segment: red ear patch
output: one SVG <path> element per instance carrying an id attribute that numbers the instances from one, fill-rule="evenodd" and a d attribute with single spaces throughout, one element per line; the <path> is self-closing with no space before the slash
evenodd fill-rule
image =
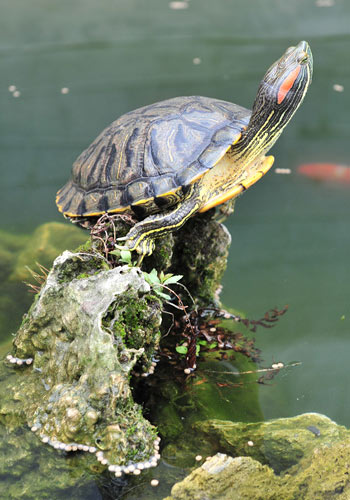
<path id="1" fill-rule="evenodd" d="M 300 72 L 301 67 L 299 64 L 285 79 L 282 83 L 279 89 L 277 100 L 278 104 L 279 104 L 283 101 L 285 97 L 292 87 L 294 83 Z"/>

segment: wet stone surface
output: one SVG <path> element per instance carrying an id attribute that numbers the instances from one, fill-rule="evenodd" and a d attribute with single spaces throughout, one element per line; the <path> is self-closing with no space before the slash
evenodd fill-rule
<path id="1" fill-rule="evenodd" d="M 133 463 L 156 461 L 158 443 L 155 428 L 143 417 L 141 409 L 133 400 L 129 380 L 133 368 L 145 374 L 152 366 L 152 357 L 160 338 L 161 302 L 152 294 L 139 269 L 124 266 L 109 270 L 103 260 L 88 254 L 75 254 L 65 252 L 57 258 L 44 286 L 23 321 L 14 341 L 14 352 L 6 358 L 8 364 L 16 367 L 20 372 L 15 380 L 8 381 L 6 401 L 2 402 L 2 414 L 6 414 L 7 422 L 23 417 L 31 428 L 42 440 L 55 448 L 70 451 L 81 450 L 96 453 L 102 465 L 119 465 L 125 467 Z M 131 314 L 136 322 L 133 329 L 128 318 Z"/>

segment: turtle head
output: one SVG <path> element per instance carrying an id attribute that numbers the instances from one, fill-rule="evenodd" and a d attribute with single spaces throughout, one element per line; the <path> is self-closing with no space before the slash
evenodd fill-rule
<path id="1" fill-rule="evenodd" d="M 252 114 L 249 125 L 251 138 L 254 134 L 259 143 L 261 141 L 266 144 L 260 144 L 262 150 L 267 151 L 277 139 L 282 131 L 301 104 L 311 82 L 313 63 L 312 54 L 309 46 L 307 42 L 301 41 L 296 47 L 289 47 L 279 60 L 278 60 L 269 68 L 260 84 L 253 107 Z"/>

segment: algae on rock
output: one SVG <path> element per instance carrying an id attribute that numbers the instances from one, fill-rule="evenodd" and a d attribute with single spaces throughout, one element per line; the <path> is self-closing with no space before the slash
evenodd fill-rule
<path id="1" fill-rule="evenodd" d="M 231 236 L 225 226 L 214 219 L 215 211 L 211 211 L 206 214 L 190 219 L 183 228 L 174 234 L 175 243 L 170 271 L 176 274 L 181 274 L 184 276 L 182 282 L 189 289 L 197 304 L 206 307 L 211 304 L 218 305 L 222 278 L 227 265 L 228 252 L 231 242 Z"/>
<path id="2" fill-rule="evenodd" d="M 193 428 L 200 438 L 207 439 L 212 443 L 212 451 L 217 453 L 183 480 L 173 486 L 171 493 L 165 500 L 193 500 L 205 498 L 211 500 L 326 500 L 334 498 L 341 500 L 348 500 L 350 496 L 350 431 L 332 421 L 324 415 L 310 413 L 294 417 L 277 419 L 270 421 L 250 424 L 215 420 L 197 423 Z M 230 453 L 233 457 L 221 452 Z"/>
<path id="3" fill-rule="evenodd" d="M 283 499 L 276 494 L 276 485 L 278 485 L 278 480 L 270 469 L 249 457 L 241 457 L 233 458 L 218 452 L 215 456 L 211 457 L 200 467 L 196 469 L 181 482 L 174 485 L 171 491 L 171 495 L 163 500 L 279 500 Z"/>
<path id="4" fill-rule="evenodd" d="M 66 251 L 56 259 L 41 290 L 35 297 L 33 305 L 24 317 L 13 343 L 13 353 L 7 357 L 8 364 L 16 368 L 14 374 L 3 379 L 3 397 L 0 406 L 0 419 L 8 429 L 15 430 L 26 422 L 40 439 L 56 448 L 67 451 L 82 449 L 96 454 L 103 467 L 109 465 L 124 473 L 135 464 L 140 468 L 154 466 L 159 458 L 156 430 L 144 417 L 141 408 L 133 399 L 130 382 L 132 373 L 147 375 L 152 368 L 153 357 L 159 343 L 163 304 L 146 281 L 140 269 L 126 265 L 112 268 L 103 256 L 94 250 L 95 245 L 88 242 L 75 253 Z M 198 307 L 217 304 L 221 278 L 226 266 L 230 236 L 226 229 L 213 219 L 214 211 L 187 222 L 185 229 L 158 240 L 154 255 L 144 260 L 144 268 L 149 271 L 154 267 L 159 271 L 181 274 Z M 47 266 L 57 252 L 57 243 L 68 246 L 67 239 L 61 230 L 69 226 L 53 223 L 38 228 L 31 244 L 28 240 L 11 266 L 11 280 L 27 278 L 23 273 L 26 265 L 32 266 L 35 260 Z M 76 244 L 82 243 L 83 232 L 71 227 L 73 239 L 78 236 Z"/>
<path id="5" fill-rule="evenodd" d="M 15 400 L 19 403 L 27 421 L 41 438 L 52 443 L 79 443 L 91 448 L 102 450 L 108 463 L 121 464 L 145 461 L 154 454 L 155 429 L 142 415 L 141 408 L 133 400 L 129 381 L 132 371 L 137 365 L 140 372 L 147 372 L 151 366 L 153 353 L 159 343 L 161 318 L 161 303 L 151 292 L 139 269 L 125 266 L 109 269 L 102 257 L 89 254 L 74 254 L 67 251 L 56 259 L 44 286 L 22 323 L 14 341 L 14 355 L 18 358 L 33 358 L 33 364 L 20 368 L 21 372 L 12 388 Z M 131 315 L 137 322 L 126 324 Z"/>
<path id="6" fill-rule="evenodd" d="M 233 456 L 248 455 L 264 464 L 268 465 L 278 474 L 282 473 L 299 462 L 304 456 L 308 456 L 316 446 L 323 445 L 328 446 L 344 439 L 348 439 L 350 434 L 346 428 L 333 422 L 326 416 L 314 413 L 310 413 L 293 417 L 276 419 L 264 422 L 252 422 L 248 423 L 217 420 L 198 421 L 194 426 L 195 432 L 211 443 L 213 451 L 220 451 Z M 315 436 L 309 428 L 318 430 L 321 435 Z M 248 446 L 249 442 L 253 442 L 255 446 Z"/>

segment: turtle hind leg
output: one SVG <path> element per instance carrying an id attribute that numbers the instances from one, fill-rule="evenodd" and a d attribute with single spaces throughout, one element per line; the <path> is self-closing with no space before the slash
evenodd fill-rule
<path id="1" fill-rule="evenodd" d="M 192 185 L 186 195 L 184 199 L 171 209 L 149 216 L 143 220 L 135 224 L 126 236 L 118 239 L 118 241 L 125 241 L 124 250 L 136 251 L 139 255 L 138 264 L 142 262 L 143 257 L 147 255 L 151 255 L 155 246 L 154 239 L 161 237 L 167 233 L 175 231 L 182 227 L 187 220 L 199 210 L 201 202 L 198 196 L 196 187 Z"/>

